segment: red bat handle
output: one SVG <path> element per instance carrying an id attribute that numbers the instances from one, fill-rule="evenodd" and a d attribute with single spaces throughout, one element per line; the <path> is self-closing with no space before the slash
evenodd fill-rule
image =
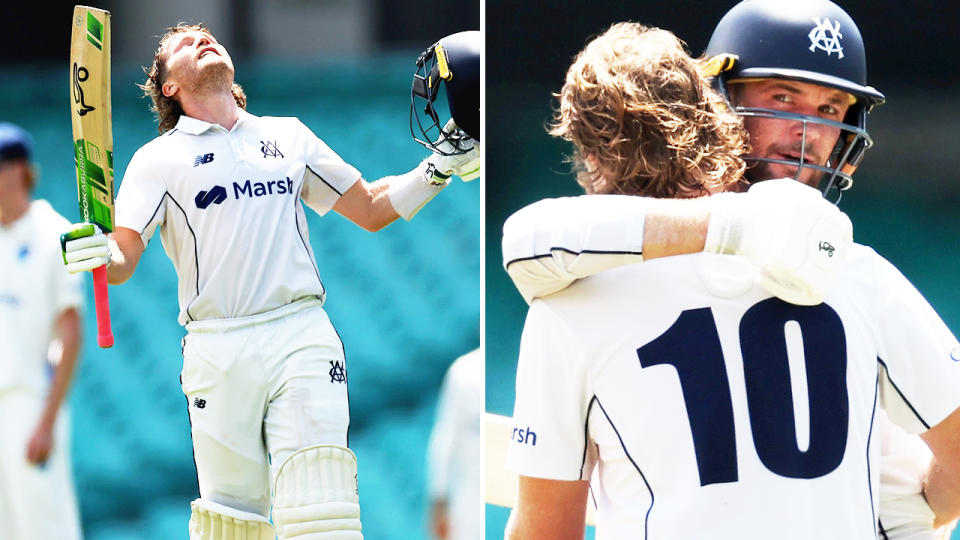
<path id="1" fill-rule="evenodd" d="M 111 328 L 108 292 L 108 285 L 106 265 L 93 269 L 94 292 L 96 313 L 98 328 L 98 334 L 97 338 L 98 344 L 101 348 L 110 348 L 114 343 L 114 339 Z"/>

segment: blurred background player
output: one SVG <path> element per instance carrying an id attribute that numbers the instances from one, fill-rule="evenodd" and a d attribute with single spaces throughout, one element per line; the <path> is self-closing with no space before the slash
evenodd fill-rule
<path id="1" fill-rule="evenodd" d="M 601 514 L 599 532 L 622 538 L 628 529 L 658 536 L 694 537 L 702 525 L 719 536 L 813 534 L 872 537 L 875 529 L 850 516 L 875 516 L 873 492 L 865 488 L 859 501 L 855 489 L 842 498 L 850 502 L 846 510 L 821 506 L 828 497 L 861 484 L 855 478 L 861 466 L 844 457 L 868 450 L 877 395 L 867 382 L 879 380 L 887 407 L 898 412 L 897 422 L 923 429 L 947 419 L 923 435 L 951 473 L 927 484 L 939 503 L 954 498 L 958 455 L 952 442 L 960 416 L 956 401 L 936 398 L 920 405 L 929 389 L 950 379 L 938 392 L 956 394 L 958 366 L 944 359 L 957 349 L 957 341 L 901 275 L 869 251 L 855 246 L 850 265 L 827 304 L 803 309 L 769 298 L 751 306 L 758 286 L 740 259 L 674 258 L 596 275 L 531 306 L 521 349 L 515 422 L 537 430 L 541 445 L 514 441 L 511 462 L 521 474 L 520 498 L 510 532 L 517 538 L 580 538 L 587 483 L 595 461 L 601 465 L 592 487 Z M 737 179 L 714 152 L 737 156 L 744 143 L 722 130 L 725 105 L 698 76 L 696 66 L 669 33 L 621 24 L 589 44 L 570 69 L 552 132 L 575 142 L 578 157 L 599 181 L 618 184 L 622 193 L 655 194 L 667 183 L 690 179 L 677 190 L 678 196 L 694 196 L 717 189 L 716 176 Z M 793 321 L 802 333 L 809 403 L 779 418 L 769 400 L 790 394 L 791 374 L 766 367 L 785 361 L 790 341 L 760 329 L 772 320 Z M 821 490 L 816 502 L 796 503 L 786 515 L 762 509 L 769 501 L 753 500 L 760 491 L 767 497 L 791 489 L 801 498 Z M 609 157 L 629 147 L 638 148 L 636 174 L 621 180 L 606 173 L 618 164 Z M 752 439 L 734 435 L 734 423 L 741 424 L 747 413 L 718 392 L 738 394 L 746 383 Z M 678 466 L 673 477 L 663 476 L 663 459 L 681 460 L 685 454 L 698 465 L 700 490 Z M 669 426 L 688 423 L 671 413 L 676 391 L 664 376 L 678 376 L 690 428 L 673 435 Z M 596 138 L 591 135 L 606 129 L 630 129 L 638 123 L 647 126 L 635 137 Z M 754 446 L 763 465 L 759 470 L 735 456 Z M 586 321 L 597 311 L 620 313 L 601 327 Z M 854 304 L 880 299 L 898 309 L 861 309 Z M 881 279 L 880 293 L 863 291 L 864 274 Z M 810 190 L 788 180 L 777 180 L 800 195 Z M 894 343 L 884 329 L 889 325 L 901 331 Z M 794 413 L 803 418 L 805 436 L 794 425 Z M 918 326 L 895 320 L 905 314 L 905 320 L 927 319 Z M 645 518 L 634 509 L 641 500 L 648 509 Z M 748 507 L 757 520 L 736 517 Z M 824 414 L 833 415 L 836 429 L 823 422 Z M 672 293 L 662 293 L 662 282 L 673 282 Z M 743 371 L 736 369 L 738 347 L 742 352 Z M 630 111 L 622 118 L 609 113 L 612 109 Z M 718 354 L 720 373 L 709 373 Z M 697 138 L 683 135 L 696 125 Z M 658 369 L 661 364 L 672 364 L 677 371 Z M 660 154 L 673 155 L 668 161 L 653 159 Z M 813 512 L 795 523 L 801 511 Z"/>
<path id="2" fill-rule="evenodd" d="M 33 140 L 21 127 L 0 121 L 0 290 L 0 338 L 4 351 L 0 358 L 0 522 L 0 537 L 12 540 L 75 540 L 82 537 L 71 470 L 69 415 L 64 401 L 75 370 L 81 335 L 79 310 L 81 306 L 80 278 L 67 273 L 53 237 L 69 224 L 46 201 L 31 199 L 37 173 L 31 164 Z"/>
<path id="3" fill-rule="evenodd" d="M 483 530 L 483 512 L 481 472 L 482 452 L 483 369 L 484 361 L 482 350 L 478 349 L 458 358 L 446 372 L 437 402 L 434 425 L 428 449 L 427 464 L 429 478 L 430 520 L 433 537 L 439 540 L 481 540 Z"/>

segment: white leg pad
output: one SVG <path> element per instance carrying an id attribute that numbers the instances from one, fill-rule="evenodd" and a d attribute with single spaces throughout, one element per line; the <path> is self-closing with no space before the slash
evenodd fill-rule
<path id="1" fill-rule="evenodd" d="M 335 445 L 319 445 L 299 450 L 288 457 L 280 467 L 276 480 L 273 510 L 273 517 L 280 539 L 313 540 L 362 540 L 357 479 L 357 464 L 355 455 L 348 448 Z"/>
<path id="2" fill-rule="evenodd" d="M 189 523 L 189 540 L 275 540 L 274 529 L 266 518 L 258 514 L 238 510 L 210 501 L 202 499 L 197 499 L 191 502 L 191 515 Z"/>

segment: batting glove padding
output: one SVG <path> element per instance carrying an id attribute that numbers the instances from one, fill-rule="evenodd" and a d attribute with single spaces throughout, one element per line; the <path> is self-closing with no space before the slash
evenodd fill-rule
<path id="1" fill-rule="evenodd" d="M 455 148 L 446 138 L 435 143 L 440 150 L 451 155 L 444 155 L 435 153 L 426 159 L 435 166 L 436 171 L 447 176 L 456 175 L 466 182 L 479 178 L 482 159 L 480 153 L 480 143 L 466 134 L 450 119 L 443 128 L 447 136 L 458 140 L 458 147 L 468 149 L 465 153 L 453 154 Z"/>
<path id="2" fill-rule="evenodd" d="M 60 238 L 63 260 L 68 272 L 75 273 L 89 271 L 104 265 L 110 265 L 111 255 L 107 237 L 96 224 L 88 223 L 73 224 L 70 230 L 62 234 Z"/>
<path id="3" fill-rule="evenodd" d="M 741 255 L 760 268 L 764 289 L 783 300 L 797 305 L 816 305 L 821 303 L 836 278 L 852 244 L 852 225 L 848 217 L 823 197 L 822 192 L 791 179 L 766 180 L 755 184 L 745 193 L 723 193 L 710 197 L 711 217 L 704 251 Z"/>

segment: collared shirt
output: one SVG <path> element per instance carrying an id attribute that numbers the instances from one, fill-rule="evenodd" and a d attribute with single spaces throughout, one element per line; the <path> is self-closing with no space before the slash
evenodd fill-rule
<path id="1" fill-rule="evenodd" d="M 80 308 L 82 301 L 80 275 L 71 275 L 65 270 L 58 240 L 60 234 L 69 227 L 69 222 L 55 211 L 46 201 L 36 200 L 21 218 L 6 226 L 0 226 L 0 343 L 4 347 L 0 358 L 0 390 L 16 387 L 44 393 L 48 385 L 48 350 L 54 335 L 54 324 L 58 316 L 69 308 Z"/>
<path id="2" fill-rule="evenodd" d="M 509 468 L 525 476 L 557 480 L 591 480 L 592 501 L 597 505 L 597 538 L 876 539 L 880 460 L 875 411 L 881 404 L 895 423 L 915 433 L 936 425 L 960 406 L 960 344 L 918 291 L 888 262 L 867 247 L 854 245 L 836 284 L 820 306 L 795 306 L 771 297 L 760 285 L 759 270 L 740 257 L 704 253 L 658 259 L 605 271 L 531 304 L 520 346 Z"/>
<path id="3" fill-rule="evenodd" d="M 159 225 L 165 251 L 175 266 L 179 281 L 179 322 L 247 316 L 274 309 L 304 297 L 315 296 L 323 300 L 325 293 L 310 245 L 302 201 L 322 215 L 331 209 L 339 197 L 361 177 L 359 171 L 345 162 L 296 118 L 258 117 L 240 109 L 238 121 L 231 130 L 183 115 L 174 128 L 140 148 L 130 161 L 118 191 L 115 226 L 136 230 L 146 246 Z"/>

